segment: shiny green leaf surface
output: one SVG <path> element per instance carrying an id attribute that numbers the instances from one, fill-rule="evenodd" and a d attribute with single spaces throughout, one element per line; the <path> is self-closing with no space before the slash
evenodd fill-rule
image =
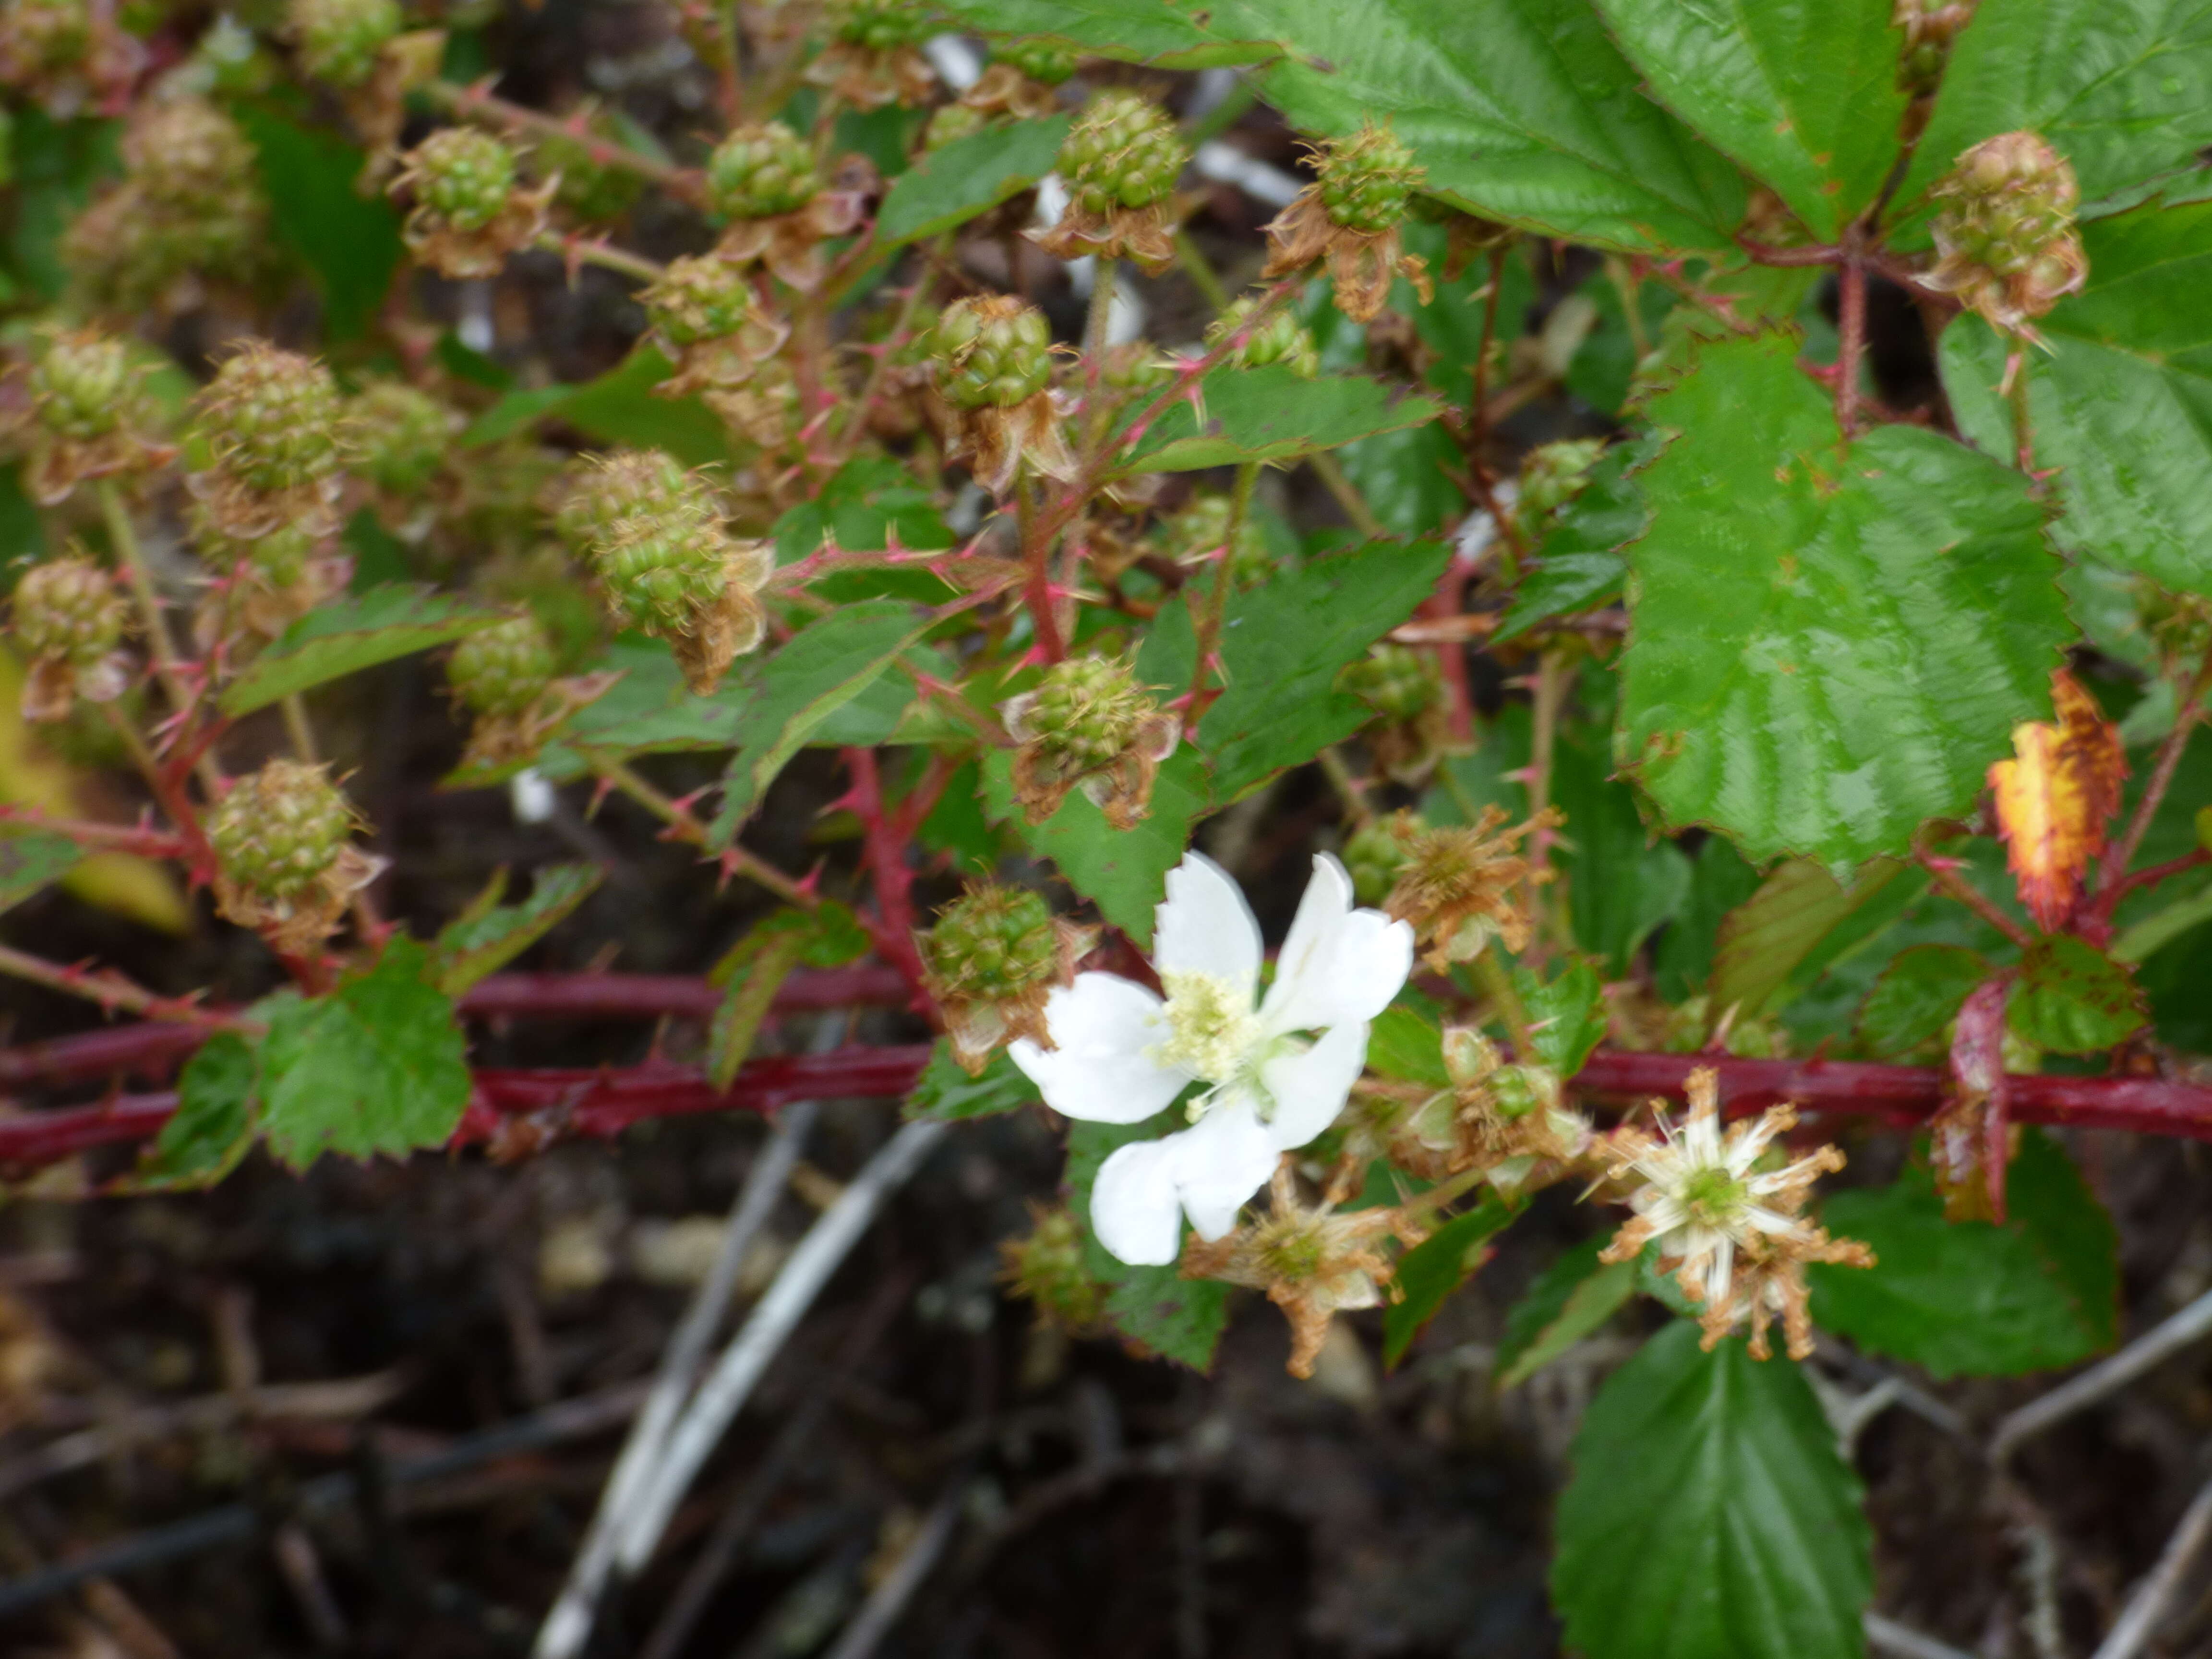
<path id="1" fill-rule="evenodd" d="M 1439 403 L 1419 394 L 1395 392 L 1378 380 L 1359 374 L 1326 374 L 1305 379 L 1279 363 L 1247 369 L 1218 367 L 1202 378 L 1197 407 L 1187 400 L 1173 404 L 1152 423 L 1121 466 L 1128 473 L 1192 471 L 1252 461 L 1282 463 L 1378 433 L 1393 432 L 1432 421 L 1442 412 Z"/>
<path id="2" fill-rule="evenodd" d="M 219 702 L 223 713 L 234 718 L 277 702 L 285 696 L 392 659 L 443 645 L 499 619 L 499 613 L 418 587 L 395 583 L 326 603 L 300 619 L 257 657 L 221 692 Z"/>
<path id="3" fill-rule="evenodd" d="M 950 230 L 1033 185 L 1053 167 L 1072 118 L 1059 117 L 995 125 L 953 141 L 922 156 L 896 179 L 880 209 L 876 224 L 875 246 L 884 251 Z"/>

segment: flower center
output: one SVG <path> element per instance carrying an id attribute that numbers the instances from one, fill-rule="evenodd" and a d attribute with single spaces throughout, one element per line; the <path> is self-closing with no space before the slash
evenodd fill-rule
<path id="1" fill-rule="evenodd" d="M 1723 1229 L 1735 1221 L 1750 1195 L 1746 1183 L 1731 1175 L 1725 1167 L 1713 1166 L 1693 1170 L 1682 1181 L 1680 1200 L 1691 1218 L 1709 1228 Z"/>
<path id="2" fill-rule="evenodd" d="M 1178 972 L 1162 975 L 1168 995 L 1165 1014 L 1170 1036 L 1152 1051 L 1152 1057 L 1162 1065 L 1183 1067 L 1213 1084 L 1226 1084 L 1247 1066 L 1262 1034 L 1249 988 L 1236 981 L 1201 972 Z"/>

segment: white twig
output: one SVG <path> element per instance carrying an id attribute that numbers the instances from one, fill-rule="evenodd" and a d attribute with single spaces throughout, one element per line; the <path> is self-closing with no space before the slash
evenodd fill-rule
<path id="1" fill-rule="evenodd" d="M 1973 1659 L 1972 1655 L 1869 1610 L 1862 1616 L 1869 1650 L 1894 1659 Z"/>
<path id="2" fill-rule="evenodd" d="M 907 1123 L 874 1156 L 796 1247 L 670 1434 L 667 1447 L 617 1543 L 617 1563 L 625 1572 L 635 1573 L 650 1559 L 678 1504 L 768 1365 L 888 1197 L 909 1176 L 945 1131 L 943 1121 L 921 1121 Z"/>
<path id="3" fill-rule="evenodd" d="M 2118 1620 L 2097 1650 L 2094 1659 L 2131 1659 L 2151 1637 L 2167 1613 L 2180 1582 L 2212 1531 L 2212 1481 L 2208 1481 L 2198 1492 L 2169 1540 L 2156 1565 L 2131 1595 Z"/>
<path id="4" fill-rule="evenodd" d="M 957 1479 L 935 1506 L 922 1530 L 874 1589 L 829 1654 L 828 1659 L 867 1659 L 888 1632 L 951 1540 L 966 1493 L 966 1481 Z"/>
<path id="5" fill-rule="evenodd" d="M 1991 1459 L 2001 1463 L 2022 1441 L 2111 1394 L 2212 1330 L 2212 1291 L 2196 1299 L 2112 1357 L 2018 1409 L 1999 1422 L 1991 1442 Z"/>
<path id="6" fill-rule="evenodd" d="M 756 1158 L 733 1205 L 715 1261 L 665 1350 L 647 1400 L 635 1423 L 562 1590 L 541 1626 L 533 1651 L 534 1659 L 572 1659 L 586 1643 L 615 1559 L 618 1539 L 661 1455 L 702 1362 L 735 1291 L 743 1261 L 773 1213 L 819 1109 L 817 1102 L 797 1102 L 780 1113 L 776 1131 Z"/>

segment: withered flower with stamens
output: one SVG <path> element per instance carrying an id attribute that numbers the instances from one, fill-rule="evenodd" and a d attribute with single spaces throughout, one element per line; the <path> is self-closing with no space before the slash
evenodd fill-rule
<path id="1" fill-rule="evenodd" d="M 1335 1313 L 1379 1306 L 1393 1274 L 1393 1264 L 1378 1247 L 1393 1236 L 1408 1245 L 1419 1243 L 1426 1231 L 1403 1210 L 1380 1206 L 1339 1214 L 1327 1200 L 1310 1207 L 1300 1199 L 1294 1154 L 1285 1153 L 1270 1181 L 1270 1213 L 1214 1242 L 1192 1234 L 1182 1250 L 1179 1272 L 1185 1278 L 1214 1279 L 1262 1290 L 1282 1310 L 1291 1330 L 1292 1347 L 1286 1370 L 1295 1377 L 1310 1378 Z"/>
<path id="2" fill-rule="evenodd" d="M 1271 250 L 1262 276 L 1269 279 L 1289 275 L 1326 258 L 1338 307 L 1351 320 L 1365 324 L 1382 309 L 1395 276 L 1404 275 L 1426 302 L 1433 292 L 1422 260 L 1402 251 L 1399 228 L 1412 192 L 1425 175 L 1410 147 L 1389 129 L 1369 124 L 1353 137 L 1328 140 L 1316 153 L 1318 179 L 1265 228 Z"/>
<path id="3" fill-rule="evenodd" d="M 926 106 L 936 89 L 937 77 L 920 45 L 936 27 L 928 8 L 913 0 L 836 0 L 831 9 L 834 38 L 807 67 L 805 78 L 859 109 L 872 110 L 889 105 Z"/>
<path id="4" fill-rule="evenodd" d="M 1053 916 L 1041 896 L 1025 889 L 976 884 L 939 913 L 935 927 L 915 936 L 922 959 L 926 988 L 943 1014 L 953 1057 L 971 1076 L 981 1075 L 992 1054 L 1017 1038 L 1026 1038 L 1048 1050 L 1054 1046 L 1043 1015 L 1050 990 L 1071 982 L 1077 963 L 1091 947 L 1093 932 Z"/>
<path id="5" fill-rule="evenodd" d="M 1070 193 L 1067 205 L 1055 226 L 1028 233 L 1032 240 L 1057 258 L 1129 257 L 1152 275 L 1164 271 L 1175 259 L 1175 237 L 1185 208 L 1174 193 L 1176 182 L 1190 155 L 1189 147 L 1167 111 L 1133 90 L 1115 88 L 1095 94 L 1079 116 L 1058 155 L 1057 168 Z"/>
<path id="6" fill-rule="evenodd" d="M 106 569 L 77 549 L 68 555 L 28 568 L 19 580 L 12 598 L 14 634 L 31 660 L 21 692 L 21 713 L 26 720 L 46 723 L 68 718 L 78 696 L 97 702 L 111 702 L 123 694 L 129 684 L 129 660 L 118 648 L 129 623 L 130 610 Z"/>
<path id="7" fill-rule="evenodd" d="M 1390 915 L 1410 922 L 1428 947 L 1426 960 L 1437 971 L 1446 971 L 1452 963 L 1474 960 L 1494 935 L 1516 952 L 1526 947 L 1529 930 L 1527 888 L 1551 878 L 1548 869 L 1536 868 L 1516 850 L 1531 832 L 1561 822 L 1554 810 L 1507 830 L 1508 813 L 1489 805 L 1473 827 L 1447 827 L 1413 833 L 1407 838 L 1407 860 L 1385 906 Z"/>
<path id="8" fill-rule="evenodd" d="M 1180 718 L 1159 707 L 1126 663 L 1110 658 L 1086 657 L 1066 659 L 1048 668 L 1036 689 L 1006 701 L 1000 713 L 1020 744 L 1012 768 L 1016 793 L 1030 824 L 1042 823 L 1056 811 L 1069 790 L 1079 787 L 1117 829 L 1127 829 L 1146 816 L 1158 767 L 1176 747 L 1180 736 Z"/>
<path id="9" fill-rule="evenodd" d="M 825 271 L 820 243 L 857 228 L 863 216 L 861 198 L 854 191 L 826 190 L 806 140 L 781 122 L 769 121 L 736 127 L 716 148 L 707 164 L 705 186 L 709 208 L 732 220 L 714 252 L 736 264 L 764 264 L 777 278 L 792 288 L 809 292 L 819 286 Z"/>
<path id="10" fill-rule="evenodd" d="M 2079 193 L 2073 169 L 2064 156 L 2032 131 L 2001 133 L 1969 149 L 1932 193 L 1939 204 L 1930 228 L 1941 258 L 1920 280 L 1927 287 L 1952 293 L 1994 326 L 2024 338 L 2035 338 L 2031 321 L 2086 284 L 2088 263 L 2074 220 Z"/>
<path id="11" fill-rule="evenodd" d="M 945 309 L 929 338 L 933 382 L 946 409 L 950 456 L 967 458 L 976 481 L 1002 499 L 1009 491 L 1021 466 L 1059 480 L 1073 477 L 1075 462 L 1063 435 L 1051 391 L 1052 349 L 1048 324 L 1041 311 L 1008 295 L 964 297 Z"/>
<path id="12" fill-rule="evenodd" d="M 1586 1158 L 1593 1144 L 1589 1120 L 1565 1105 L 1562 1082 L 1554 1069 L 1531 1061 L 1505 1064 L 1498 1048 L 1476 1030 L 1455 1026 L 1443 1032 L 1443 1055 L 1452 1087 L 1416 1105 L 1396 1122 L 1388 1146 L 1394 1163 L 1426 1179 L 1441 1179 L 1469 1169 L 1483 1169 L 1492 1185 L 1505 1192 L 1524 1187 L 1542 1164 L 1571 1167 Z"/>
<path id="13" fill-rule="evenodd" d="M 774 356 L 790 336 L 790 325 L 761 303 L 744 270 L 724 259 L 711 255 L 680 257 L 669 264 L 660 278 L 639 294 L 651 325 L 653 340 L 676 365 L 678 373 L 653 389 L 657 395 L 672 398 L 740 386 L 750 380 L 760 365 Z"/>
<path id="14" fill-rule="evenodd" d="M 535 244 L 548 228 L 548 210 L 558 180 L 526 188 L 519 182 L 517 155 L 503 139 L 471 127 L 448 127 L 433 133 L 404 158 L 405 166 L 389 188 L 393 194 L 411 191 L 415 204 L 404 225 L 405 240 L 416 257 L 449 278 L 462 279 L 496 276 L 512 253 Z"/>

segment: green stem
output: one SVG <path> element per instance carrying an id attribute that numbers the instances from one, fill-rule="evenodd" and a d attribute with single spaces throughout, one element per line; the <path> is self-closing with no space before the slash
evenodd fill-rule
<path id="1" fill-rule="evenodd" d="M 1108 341 L 1113 301 L 1116 291 L 1118 261 L 1103 255 L 1097 258 L 1085 337 L 1085 347 L 1091 378 L 1095 383 Z"/>
<path id="2" fill-rule="evenodd" d="M 2010 413 L 2018 470 L 2033 477 L 2033 465 L 2032 420 L 2029 399 L 2027 353 L 2024 346 L 2015 343 L 2011 351 L 2007 364 L 2008 402 Z"/>
<path id="3" fill-rule="evenodd" d="M 1540 820 L 1550 805 L 1557 732 L 1572 672 L 1557 648 L 1547 650 L 1540 659 L 1534 698 L 1530 775 L 1528 786 L 1530 820 Z M 1540 930 L 1544 910 L 1545 884 L 1533 878 L 1548 866 L 1552 836 L 1547 825 L 1540 822 L 1531 833 L 1529 852 L 1534 868 L 1529 886 L 1531 932 Z M 1558 935 L 1562 944 L 1571 945 L 1562 913 Z"/>
<path id="4" fill-rule="evenodd" d="M 1225 619 L 1226 606 L 1233 586 L 1234 551 L 1245 520 L 1258 475 L 1259 463 L 1245 462 L 1237 467 L 1225 543 L 1220 553 L 1213 586 L 1198 628 L 1196 657 L 1185 719 L 1186 729 L 1191 729 L 1203 713 L 1206 683 Z"/>
<path id="5" fill-rule="evenodd" d="M 714 854 L 732 869 L 744 875 L 790 903 L 810 911 L 820 908 L 820 896 L 743 848 L 733 839 L 726 848 L 714 849 L 706 826 L 684 805 L 657 789 L 623 762 L 602 751 L 578 745 L 578 751 L 601 781 L 635 802 L 667 826 L 670 837 Z"/>
<path id="6" fill-rule="evenodd" d="M 1372 821 L 1376 815 L 1365 795 L 1364 786 L 1352 774 L 1335 746 L 1332 745 L 1320 751 L 1317 759 L 1325 777 L 1336 793 L 1356 828 L 1363 828 Z"/>
<path id="7" fill-rule="evenodd" d="M 150 569 L 120 492 L 112 479 L 103 478 L 97 483 L 96 493 L 112 548 L 126 574 L 159 677 L 175 714 L 182 720 L 194 706 Z M 222 775 L 211 749 L 200 756 L 196 772 L 211 799 L 221 791 Z"/>
<path id="8" fill-rule="evenodd" d="M 320 757 L 311 721 L 302 696 L 296 691 L 285 694 L 280 704 L 289 740 L 295 759 L 308 765 L 319 764 Z"/>
<path id="9" fill-rule="evenodd" d="M 1306 457 L 1308 464 L 1342 509 L 1355 529 L 1369 539 L 1388 539 L 1389 532 L 1349 478 L 1333 453 L 1320 450 Z"/>
<path id="10" fill-rule="evenodd" d="M 1535 1064 L 1535 1054 L 1525 1007 L 1510 975 L 1494 951 L 1486 945 L 1473 962 L 1476 976 L 1509 1030 L 1517 1062 Z"/>
<path id="11" fill-rule="evenodd" d="M 1232 301 L 1226 287 L 1212 264 L 1188 232 L 1179 229 L 1175 236 L 1175 247 L 1182 269 L 1210 307 L 1218 313 L 1226 311 Z"/>

